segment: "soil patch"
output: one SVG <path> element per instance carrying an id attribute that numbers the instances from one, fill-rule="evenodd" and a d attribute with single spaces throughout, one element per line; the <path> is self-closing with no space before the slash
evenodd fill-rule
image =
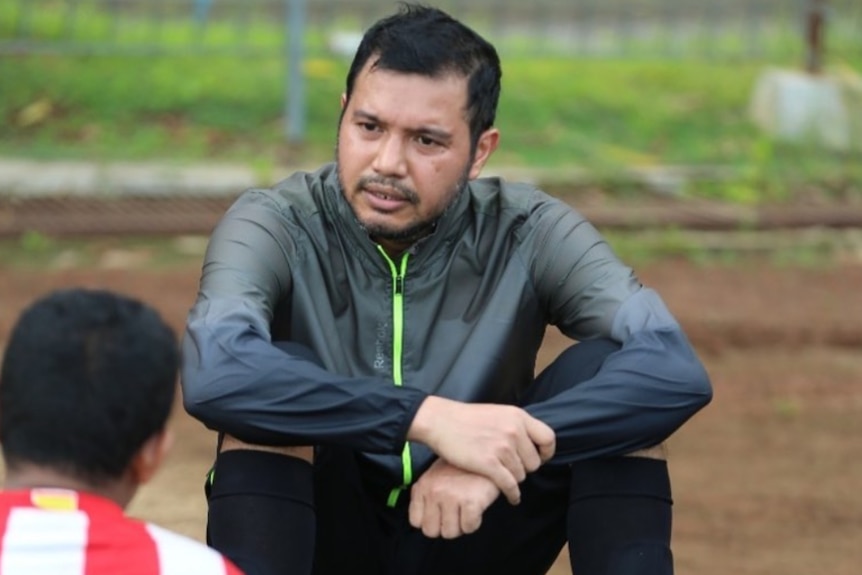
<path id="1" fill-rule="evenodd" d="M 702 355 L 715 386 L 715 401 L 669 440 L 675 499 L 674 549 L 678 574 L 719 575 L 799 575 L 811 573 L 858 574 L 858 544 L 862 531 L 862 461 L 858 456 L 862 425 L 862 300 L 862 266 L 784 267 L 764 264 L 698 265 L 682 261 L 662 261 L 637 270 L 643 281 L 659 290 Z M 52 271 L 0 267 L 0 345 L 22 307 L 45 291 L 73 285 L 107 288 L 138 296 L 155 305 L 178 331 L 196 295 L 199 265 L 158 270 L 85 268 Z M 172 423 L 178 439 L 165 467 L 133 502 L 130 512 L 202 540 L 205 514 L 201 482 L 213 456 L 213 434 L 177 408 Z M 540 368 L 568 343 L 555 331 L 550 330 L 540 357 Z M 569 573 L 564 554 L 551 573 Z"/>

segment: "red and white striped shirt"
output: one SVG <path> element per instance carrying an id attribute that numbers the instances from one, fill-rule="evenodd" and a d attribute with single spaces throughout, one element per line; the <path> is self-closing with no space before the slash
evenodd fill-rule
<path id="1" fill-rule="evenodd" d="M 240 571 L 218 553 L 201 543 L 151 524 L 129 518 L 115 502 L 95 495 L 71 490 L 38 488 L 29 490 L 0 492 L 0 575 L 241 575 Z"/>

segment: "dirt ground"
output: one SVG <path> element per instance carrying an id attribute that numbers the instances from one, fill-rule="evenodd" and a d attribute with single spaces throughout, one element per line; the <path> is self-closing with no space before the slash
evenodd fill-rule
<path id="1" fill-rule="evenodd" d="M 862 563 L 859 545 L 862 540 L 862 319 L 862 262 L 820 266 L 784 267 L 762 262 L 700 265 L 679 261 L 662 261 L 637 270 L 644 282 L 658 289 L 687 330 L 713 377 L 715 401 L 670 439 L 670 461 L 675 497 L 674 550 L 678 575 L 857 574 Z M 179 331 L 195 295 L 198 267 L 192 264 L 155 270 L 146 266 L 132 265 L 43 270 L 0 267 L 0 344 L 22 306 L 44 292 L 61 286 L 82 285 L 109 288 L 136 295 L 154 304 Z M 172 417 L 178 440 L 166 466 L 133 502 L 129 512 L 196 538 L 202 538 L 205 512 L 201 483 L 213 453 L 213 435 L 178 409 Z M 566 344 L 556 332 L 549 332 L 540 359 L 540 367 Z M 552 572 L 557 575 L 570 572 L 563 555 Z"/>

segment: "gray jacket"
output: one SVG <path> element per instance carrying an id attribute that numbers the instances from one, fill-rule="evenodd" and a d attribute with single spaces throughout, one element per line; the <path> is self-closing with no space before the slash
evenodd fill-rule
<path id="1" fill-rule="evenodd" d="M 592 379 L 546 401 L 526 406 L 529 412 L 555 429 L 557 440 L 556 462 L 623 453 L 661 442 L 710 400 L 710 380 L 682 331 L 656 293 L 642 285 L 580 214 L 534 187 L 488 178 L 473 181 L 438 222 L 434 233 L 416 244 L 400 261 L 391 261 L 361 228 L 340 190 L 335 167 L 328 164 L 315 173 L 298 173 L 270 189 L 249 190 L 238 199 L 215 228 L 206 254 L 198 298 L 189 316 L 183 346 L 182 390 L 186 410 L 209 427 L 251 442 L 270 444 L 338 444 L 361 451 L 391 473 L 393 483 L 409 484 L 434 458 L 424 445 L 404 445 L 407 430 L 419 405 L 429 393 L 469 402 L 515 403 L 533 380 L 537 354 L 548 324 L 576 340 L 609 336 L 622 344 Z M 274 342 L 293 341 L 310 349 L 310 354 L 287 353 Z"/>

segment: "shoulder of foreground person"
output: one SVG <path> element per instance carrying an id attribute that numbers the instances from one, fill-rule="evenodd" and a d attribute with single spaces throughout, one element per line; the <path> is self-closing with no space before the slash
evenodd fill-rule
<path id="1" fill-rule="evenodd" d="M 161 569 L 161 573 L 193 573 L 197 575 L 242 575 L 242 571 L 217 551 L 195 540 L 151 523 L 144 523 L 147 531 L 157 547 Z"/>

